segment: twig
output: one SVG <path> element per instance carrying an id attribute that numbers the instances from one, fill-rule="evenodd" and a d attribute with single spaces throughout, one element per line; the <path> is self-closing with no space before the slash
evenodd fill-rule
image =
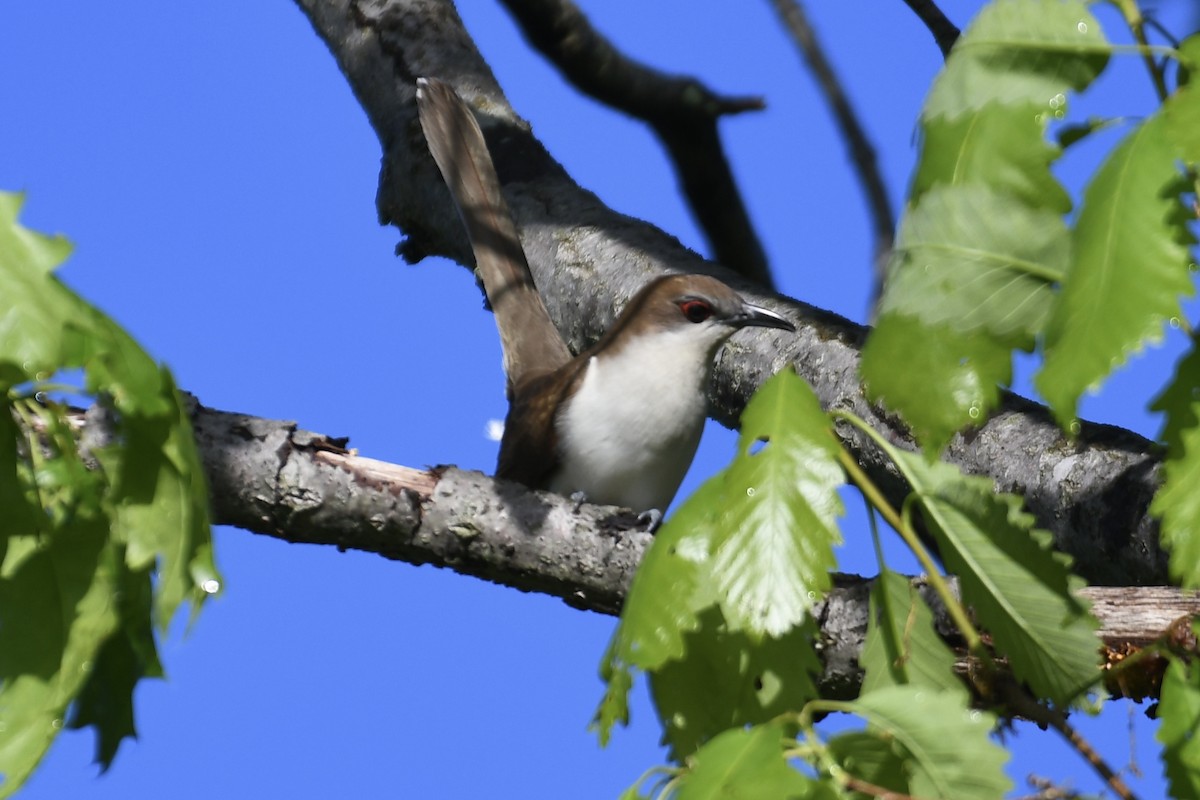
<path id="1" fill-rule="evenodd" d="M 1031 787 L 1037 790 L 1036 794 L 1023 796 L 1017 800 L 1078 800 L 1079 796 L 1077 792 L 1057 786 L 1047 779 L 1031 774 L 1027 779 Z"/>
<path id="2" fill-rule="evenodd" d="M 919 800 L 910 795 L 885 788 L 855 777 L 851 776 L 846 779 L 846 787 L 857 792 L 875 797 L 879 800 Z"/>
<path id="3" fill-rule="evenodd" d="M 1145 32 L 1145 21 L 1136 0 L 1116 0 L 1116 4 L 1120 10 L 1135 40 L 1143 49 L 1142 56 L 1160 102 L 1165 102 L 1169 94 L 1162 69 L 1155 61 L 1152 53 L 1147 49 L 1149 45 Z"/>
<path id="4" fill-rule="evenodd" d="M 1107 763 L 1095 750 L 1070 724 L 1063 713 L 1035 701 L 1019 687 L 1010 682 L 1004 682 L 1003 687 L 1005 704 L 1017 715 L 1022 716 L 1040 725 L 1048 726 L 1059 732 L 1105 782 L 1114 793 L 1123 800 L 1135 800 L 1135 796 L 1123 779 Z"/>
<path id="5" fill-rule="evenodd" d="M 903 0 L 926 26 L 932 34 L 944 58 L 948 56 L 954 44 L 960 36 L 960 31 L 944 14 L 932 0 Z"/>
<path id="6" fill-rule="evenodd" d="M 569 0 L 502 0 L 531 44 L 557 67 L 567 80 L 583 93 L 649 124 L 660 138 L 672 162 L 689 205 L 709 243 L 714 258 L 728 268 L 767 287 L 773 286 L 765 251 L 753 227 L 721 145 L 716 123 L 720 117 L 764 108 L 760 97 L 725 97 L 716 94 L 694 78 L 669 75 L 628 58 L 592 26 L 582 12 Z"/>
<path id="7" fill-rule="evenodd" d="M 873 309 L 881 293 L 894 240 L 895 222 L 886 187 L 877 166 L 876 153 L 815 33 L 799 0 L 770 0 L 784 26 L 792 38 L 813 75 L 849 147 L 851 158 L 868 204 L 874 230 L 874 278 L 870 305 Z"/>

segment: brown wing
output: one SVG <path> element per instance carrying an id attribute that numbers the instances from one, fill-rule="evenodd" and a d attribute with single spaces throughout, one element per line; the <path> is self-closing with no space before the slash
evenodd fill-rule
<path id="1" fill-rule="evenodd" d="M 552 371 L 572 358 L 537 292 L 509 209 L 503 198 L 499 182 L 479 125 L 468 107 L 449 85 L 437 79 L 418 79 L 417 100 L 421 124 L 431 152 L 445 180 L 469 236 L 476 261 L 500 333 L 510 398 L 516 385 L 535 372 Z"/>
<path id="2" fill-rule="evenodd" d="M 532 376 L 515 388 L 511 399 L 500 449 L 496 473 L 497 477 L 516 481 L 532 488 L 547 488 L 559 466 L 559 456 L 555 417 L 562 400 L 580 378 L 588 360 L 581 358 L 555 371 Z"/>

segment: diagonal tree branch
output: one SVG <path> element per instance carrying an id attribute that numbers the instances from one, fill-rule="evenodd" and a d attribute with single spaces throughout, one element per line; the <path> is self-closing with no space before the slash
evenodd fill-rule
<path id="1" fill-rule="evenodd" d="M 550 313 L 573 351 L 596 339 L 637 289 L 655 276 L 670 272 L 708 273 L 726 280 L 751 300 L 782 313 L 799 327 L 796 335 L 750 334 L 722 351 L 710 390 L 710 415 L 727 425 L 734 425 L 748 397 L 770 375 L 789 363 L 812 385 L 824 407 L 851 410 L 892 441 L 907 446 L 909 436 L 899 421 L 865 402 L 858 375 L 859 351 L 867 329 L 798 301 L 767 294 L 692 253 L 653 226 L 612 212 L 570 180 L 511 110 L 448 0 L 297 0 L 335 57 L 375 128 L 385 152 L 378 199 L 381 216 L 410 235 L 400 251 L 411 260 L 436 252 L 471 264 L 464 234 L 420 134 L 414 103 L 415 75 L 446 77 L 479 110 L 508 199 L 516 215 L 535 279 Z M 991 475 L 1000 490 L 1022 494 L 1039 524 L 1053 533 L 1058 547 L 1074 556 L 1077 571 L 1092 583 L 1114 585 L 1166 583 L 1166 559 L 1158 545 L 1158 526 L 1147 510 L 1158 483 L 1160 458 L 1152 442 L 1125 430 L 1086 423 L 1074 439 L 1068 439 L 1041 406 L 1011 395 L 996 414 L 979 428 L 954 439 L 946 456 L 970 474 Z M 846 425 L 840 432 L 872 479 L 897 503 L 905 494 L 904 484 L 884 457 Z"/>
<path id="2" fill-rule="evenodd" d="M 873 261 L 874 277 L 869 307 L 875 308 L 882 293 L 888 263 L 893 249 L 896 224 L 887 190 L 877 164 L 876 153 L 860 121 L 799 0 L 770 0 L 786 30 L 792 38 L 813 75 L 850 150 L 851 159 L 867 202 L 875 238 Z"/>
<path id="3" fill-rule="evenodd" d="M 764 108 L 761 97 L 722 97 L 694 78 L 668 75 L 628 58 L 592 26 L 581 10 L 569 0 L 502 0 L 530 44 L 554 64 L 568 81 L 580 91 L 651 126 L 664 145 L 690 207 L 707 238 L 716 261 L 764 287 L 774 287 L 765 252 L 754 229 L 722 147 L 717 127 L 720 117 Z"/>

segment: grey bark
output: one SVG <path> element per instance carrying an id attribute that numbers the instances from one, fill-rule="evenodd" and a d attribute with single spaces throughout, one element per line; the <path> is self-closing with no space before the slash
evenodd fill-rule
<path id="1" fill-rule="evenodd" d="M 714 263 L 706 262 L 651 225 L 614 213 L 573 182 L 541 146 L 509 105 L 448 0 L 296 0 L 334 56 L 379 136 L 384 158 L 377 200 L 382 221 L 396 225 L 409 236 L 399 251 L 412 262 L 432 253 L 471 263 L 465 237 L 421 136 L 414 105 L 414 78 L 428 74 L 450 81 L 483 115 L 482 122 L 539 287 L 552 317 L 574 351 L 595 340 L 633 293 L 653 277 L 666 273 L 695 272 L 715 275 L 796 323 L 799 332 L 782 347 L 768 346 L 768 339 L 749 333 L 723 350 L 710 392 L 711 416 L 732 427 L 750 394 L 770 375 L 790 363 L 813 387 L 825 408 L 850 409 L 893 442 L 910 447 L 909 435 L 898 421 L 866 402 L 857 374 L 866 328 L 794 299 L 764 293 Z M 955 439 L 946 457 L 969 473 L 993 476 L 1000 490 L 1024 495 L 1039 524 L 1053 533 L 1058 547 L 1076 557 L 1076 570 L 1093 584 L 1134 585 L 1166 583 L 1166 560 L 1157 543 L 1158 528 L 1147 507 L 1158 483 L 1159 457 L 1151 441 L 1117 428 L 1085 423 L 1075 440 L 1064 435 L 1042 407 L 1014 396 L 980 428 Z M 898 503 L 905 488 L 885 457 L 847 427 L 841 433 L 869 474 Z"/>
<path id="2" fill-rule="evenodd" d="M 293 542 L 365 551 L 414 564 L 431 564 L 519 589 L 557 596 L 576 608 L 616 615 L 644 551 L 652 539 L 627 509 L 584 505 L 577 513 L 568 499 L 447 466 L 427 472 L 365 458 L 345 449 L 342 442 L 303 430 L 295 424 L 194 407 L 193 424 L 210 485 L 215 521 Z M 1126 654 L 1159 638 L 1180 616 L 1200 614 L 1200 596 L 1170 588 L 1093 587 L 1085 591 L 1101 624 L 1100 637 L 1109 653 Z M 863 677 L 857 661 L 866 634 L 870 581 L 854 576 L 837 576 L 836 587 L 816 610 L 824 670 L 820 686 L 824 697 L 854 697 Z M 938 629 L 953 638 L 953 625 L 941 614 Z M 936 611 L 939 607 L 931 592 L 924 593 Z"/>

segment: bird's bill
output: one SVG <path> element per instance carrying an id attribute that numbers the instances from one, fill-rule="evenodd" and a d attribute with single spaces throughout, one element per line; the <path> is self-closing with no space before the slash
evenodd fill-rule
<path id="1" fill-rule="evenodd" d="M 775 328 L 795 332 L 796 328 L 793 324 L 778 314 L 765 308 L 746 303 L 740 313 L 728 319 L 727 323 L 739 328 L 753 326 Z"/>

